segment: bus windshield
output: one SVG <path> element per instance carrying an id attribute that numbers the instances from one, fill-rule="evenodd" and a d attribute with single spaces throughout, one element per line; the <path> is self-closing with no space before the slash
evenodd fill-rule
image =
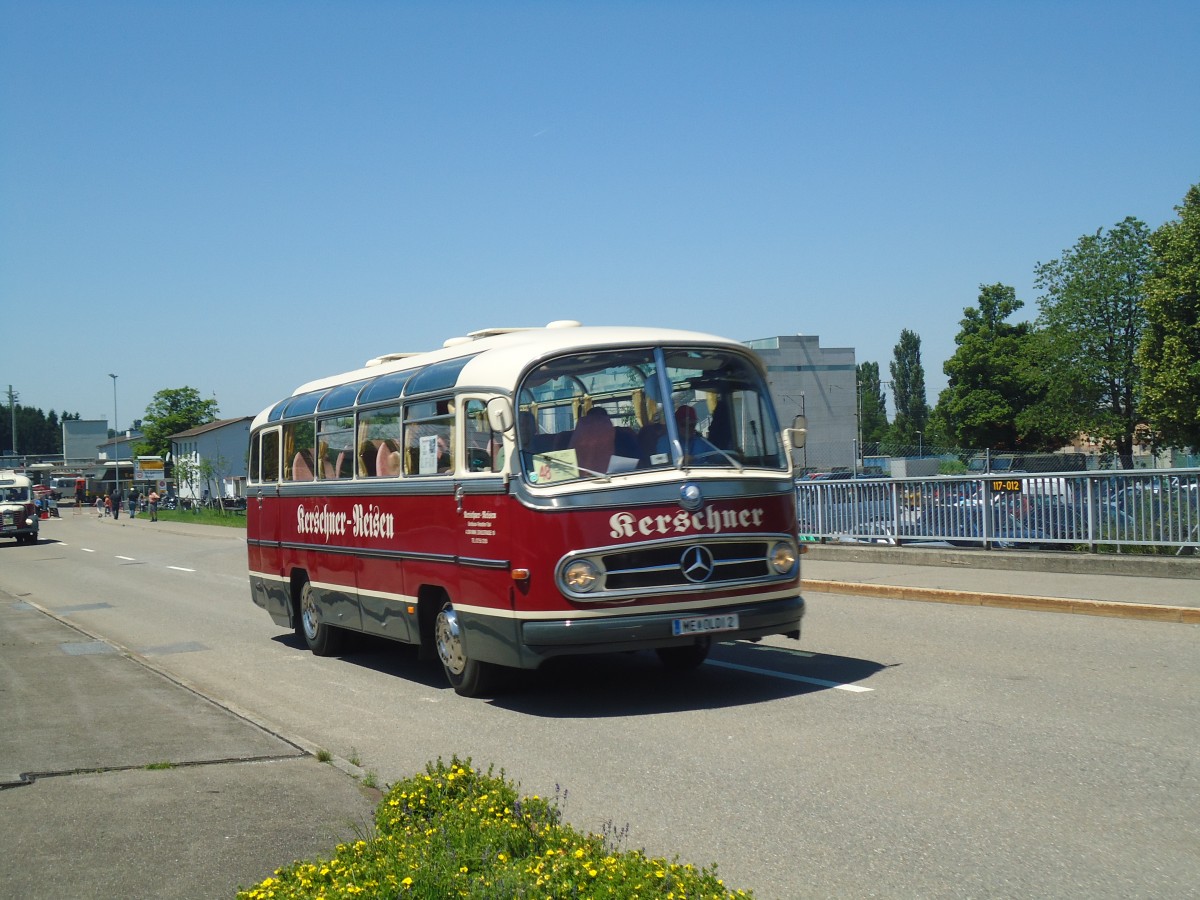
<path id="1" fill-rule="evenodd" d="M 715 349 L 649 348 L 633 350 L 583 353 L 556 358 L 533 369 L 518 388 L 518 435 L 522 470 L 528 482 L 540 485 L 654 469 L 729 468 L 787 468 L 767 388 L 753 363 L 736 352 Z"/>

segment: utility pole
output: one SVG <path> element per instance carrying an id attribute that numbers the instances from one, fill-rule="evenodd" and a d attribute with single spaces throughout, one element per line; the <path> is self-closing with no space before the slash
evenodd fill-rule
<path id="1" fill-rule="evenodd" d="M 861 396 L 863 384 L 861 381 L 856 379 L 856 420 L 857 442 L 855 457 L 855 466 L 854 473 L 856 478 L 862 466 L 862 425 Z"/>

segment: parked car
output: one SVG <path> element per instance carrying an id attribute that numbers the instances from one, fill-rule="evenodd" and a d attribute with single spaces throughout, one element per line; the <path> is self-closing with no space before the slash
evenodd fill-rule
<path id="1" fill-rule="evenodd" d="M 975 546 L 983 543 L 985 539 L 983 531 L 984 511 L 980 506 L 959 506 L 955 507 L 933 507 L 922 512 L 909 528 L 908 536 L 935 539 L 943 539 L 956 546 Z M 994 506 L 986 512 L 990 517 L 987 539 L 991 544 L 1001 547 L 1039 547 L 1047 542 L 1047 534 L 1002 506 Z"/>
<path id="2" fill-rule="evenodd" d="M 887 521 L 878 520 L 869 522 L 861 522 L 853 526 L 850 530 L 837 535 L 836 540 L 840 543 L 864 543 L 895 546 L 899 543 L 897 533 L 894 525 Z"/>

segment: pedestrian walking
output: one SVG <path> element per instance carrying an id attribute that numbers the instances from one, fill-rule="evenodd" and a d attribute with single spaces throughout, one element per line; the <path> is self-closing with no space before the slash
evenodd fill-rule
<path id="1" fill-rule="evenodd" d="M 130 519 L 136 518 L 139 493 L 137 489 L 132 488 L 128 500 Z"/>
<path id="2" fill-rule="evenodd" d="M 160 498 L 155 489 L 152 488 L 148 496 L 148 500 L 150 517 L 151 522 L 158 522 L 157 515 L 158 505 Z"/>
<path id="3" fill-rule="evenodd" d="M 114 521 L 119 520 L 120 511 L 123 500 L 123 494 L 118 485 L 111 495 L 112 503 L 112 513 Z"/>
<path id="4" fill-rule="evenodd" d="M 104 517 L 112 517 L 112 500 L 111 495 L 106 494 L 104 497 L 104 511 L 103 513 Z"/>
<path id="5" fill-rule="evenodd" d="M 98 494 L 97 494 L 95 502 L 95 507 L 98 518 L 103 518 L 105 511 L 105 498 Z"/>

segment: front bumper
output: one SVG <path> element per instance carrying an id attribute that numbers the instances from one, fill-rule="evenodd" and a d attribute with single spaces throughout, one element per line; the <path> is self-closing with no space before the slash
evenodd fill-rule
<path id="1" fill-rule="evenodd" d="M 716 642 L 750 639 L 779 634 L 799 639 L 805 603 L 801 596 L 765 602 L 737 604 L 702 610 L 703 616 L 738 615 L 739 629 L 702 635 L 676 636 L 671 626 L 675 619 L 686 618 L 692 614 L 677 612 L 620 615 L 599 619 L 567 619 L 522 622 L 520 626 L 521 654 L 529 656 L 522 662 L 527 666 L 555 656 L 641 650 L 687 645 L 701 639 L 711 639 Z"/>

